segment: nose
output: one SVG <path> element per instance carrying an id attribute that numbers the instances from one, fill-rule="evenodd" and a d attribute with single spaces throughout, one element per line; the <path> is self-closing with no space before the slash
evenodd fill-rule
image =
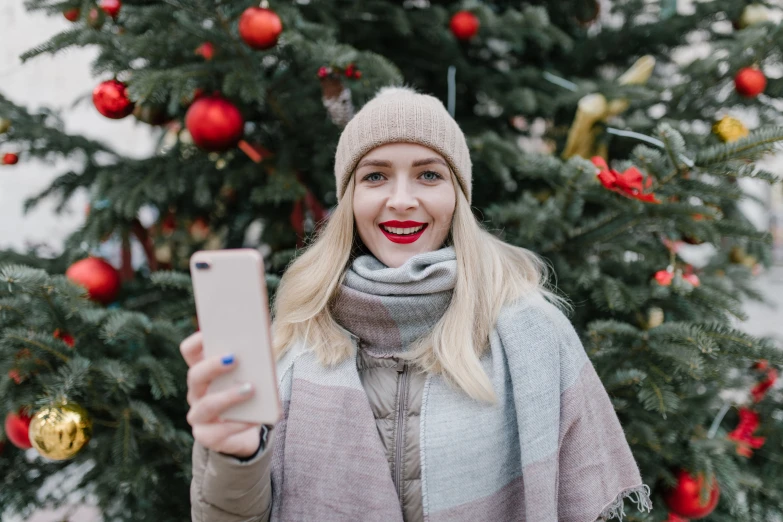
<path id="1" fill-rule="evenodd" d="M 387 201 L 386 208 L 399 211 L 402 210 L 414 209 L 418 207 L 418 200 L 413 192 L 413 185 L 406 179 L 404 177 L 398 176 L 393 185 L 392 191 Z"/>

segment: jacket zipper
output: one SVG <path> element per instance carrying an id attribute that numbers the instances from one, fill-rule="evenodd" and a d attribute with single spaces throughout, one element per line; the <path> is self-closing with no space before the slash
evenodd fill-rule
<path id="1" fill-rule="evenodd" d="M 404 412 L 407 396 L 408 364 L 404 362 L 401 371 L 398 365 L 398 374 L 400 374 L 399 385 L 400 386 L 399 393 L 397 419 L 397 432 L 395 454 L 395 484 L 400 501 L 402 502 L 402 459 L 404 435 L 402 432 L 404 428 Z"/>

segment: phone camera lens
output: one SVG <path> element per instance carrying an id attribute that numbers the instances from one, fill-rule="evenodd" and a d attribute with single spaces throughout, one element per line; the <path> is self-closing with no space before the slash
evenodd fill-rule
<path id="1" fill-rule="evenodd" d="M 210 268 L 210 267 L 209 263 L 205 262 L 197 262 L 195 265 L 197 269 L 205 270 Z"/>

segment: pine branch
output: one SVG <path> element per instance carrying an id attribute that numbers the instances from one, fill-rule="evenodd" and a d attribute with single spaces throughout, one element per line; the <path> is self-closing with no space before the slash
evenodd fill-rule
<path id="1" fill-rule="evenodd" d="M 83 396 L 87 386 L 88 378 L 91 367 L 91 363 L 88 359 L 79 356 L 75 356 L 64 365 L 59 367 L 53 375 L 49 375 L 42 387 L 43 393 L 36 402 L 38 407 L 46 407 L 58 402 L 61 399 L 65 399 L 77 401 Z"/>
<path id="2" fill-rule="evenodd" d="M 154 358 L 150 356 L 143 356 L 138 359 L 137 364 L 148 372 L 148 383 L 155 399 L 159 399 L 167 397 L 173 397 L 178 395 L 177 381 L 169 371 Z"/>
<path id="3" fill-rule="evenodd" d="M 706 148 L 697 155 L 695 162 L 698 167 L 706 168 L 733 159 L 756 159 L 761 155 L 772 150 L 775 144 L 783 140 L 783 127 L 765 127 L 752 132 L 747 136 L 735 141 Z"/>
<path id="4" fill-rule="evenodd" d="M 112 457 L 115 464 L 124 468 L 128 468 L 132 467 L 138 456 L 138 447 L 136 439 L 133 434 L 133 430 L 131 424 L 131 412 L 130 408 L 124 409 L 119 417 L 120 425 L 115 431 L 112 449 Z"/>
<path id="5" fill-rule="evenodd" d="M 161 270 L 150 275 L 150 279 L 153 284 L 162 288 L 168 288 L 192 293 L 192 281 L 189 275 L 181 272 Z"/>
<path id="6" fill-rule="evenodd" d="M 101 36 L 97 30 L 78 28 L 65 31 L 57 34 L 44 43 L 36 46 L 20 55 L 19 59 L 24 63 L 35 57 L 45 54 L 55 55 L 70 47 L 78 46 L 81 47 L 97 44 L 104 43 L 106 38 Z"/>
<path id="7" fill-rule="evenodd" d="M 667 418 L 667 414 L 677 412 L 680 405 L 680 400 L 672 386 L 666 383 L 661 382 L 649 376 L 641 384 L 638 393 L 638 397 L 639 401 L 647 411 L 654 411 L 660 413 L 664 420 Z"/>
<path id="8" fill-rule="evenodd" d="M 31 332 L 29 328 L 23 327 L 12 327 L 5 328 L 0 337 L 0 348 L 6 350 L 10 353 L 15 353 L 21 350 L 26 349 L 30 350 L 34 355 L 49 355 L 65 363 L 70 361 L 71 357 L 60 348 L 63 347 L 68 348 L 60 341 L 36 332 Z"/>

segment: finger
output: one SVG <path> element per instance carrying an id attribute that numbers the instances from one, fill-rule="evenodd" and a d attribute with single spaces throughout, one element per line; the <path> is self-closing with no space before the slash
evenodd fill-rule
<path id="1" fill-rule="evenodd" d="M 188 366 L 191 367 L 202 360 L 204 359 L 203 352 L 202 332 L 197 331 L 183 340 L 180 345 L 180 351 Z"/>
<path id="2" fill-rule="evenodd" d="M 230 372 L 236 366 L 237 362 L 232 355 L 227 355 L 223 357 L 214 357 L 203 360 L 197 363 L 188 370 L 187 377 L 187 383 L 189 391 L 193 393 L 195 398 L 200 398 L 205 394 L 208 386 L 217 376 Z"/>
<path id="3" fill-rule="evenodd" d="M 223 442 L 228 438 L 239 433 L 258 426 L 254 424 L 238 422 L 222 422 L 218 423 L 198 424 L 192 428 L 193 437 L 204 446 L 208 448 L 217 446 Z"/>
<path id="4" fill-rule="evenodd" d="M 248 431 L 241 432 L 228 436 L 223 442 L 223 446 L 231 448 L 245 448 L 249 451 L 255 452 L 261 443 L 260 432 L 260 427 L 256 427 L 250 432 L 254 435 L 249 438 Z"/>
<path id="5" fill-rule="evenodd" d="M 253 396 L 254 392 L 252 384 L 246 382 L 245 384 L 220 392 L 209 394 L 196 401 L 187 414 L 187 420 L 190 425 L 194 427 L 199 424 L 216 422 L 220 415 L 233 406 L 247 400 Z"/>

